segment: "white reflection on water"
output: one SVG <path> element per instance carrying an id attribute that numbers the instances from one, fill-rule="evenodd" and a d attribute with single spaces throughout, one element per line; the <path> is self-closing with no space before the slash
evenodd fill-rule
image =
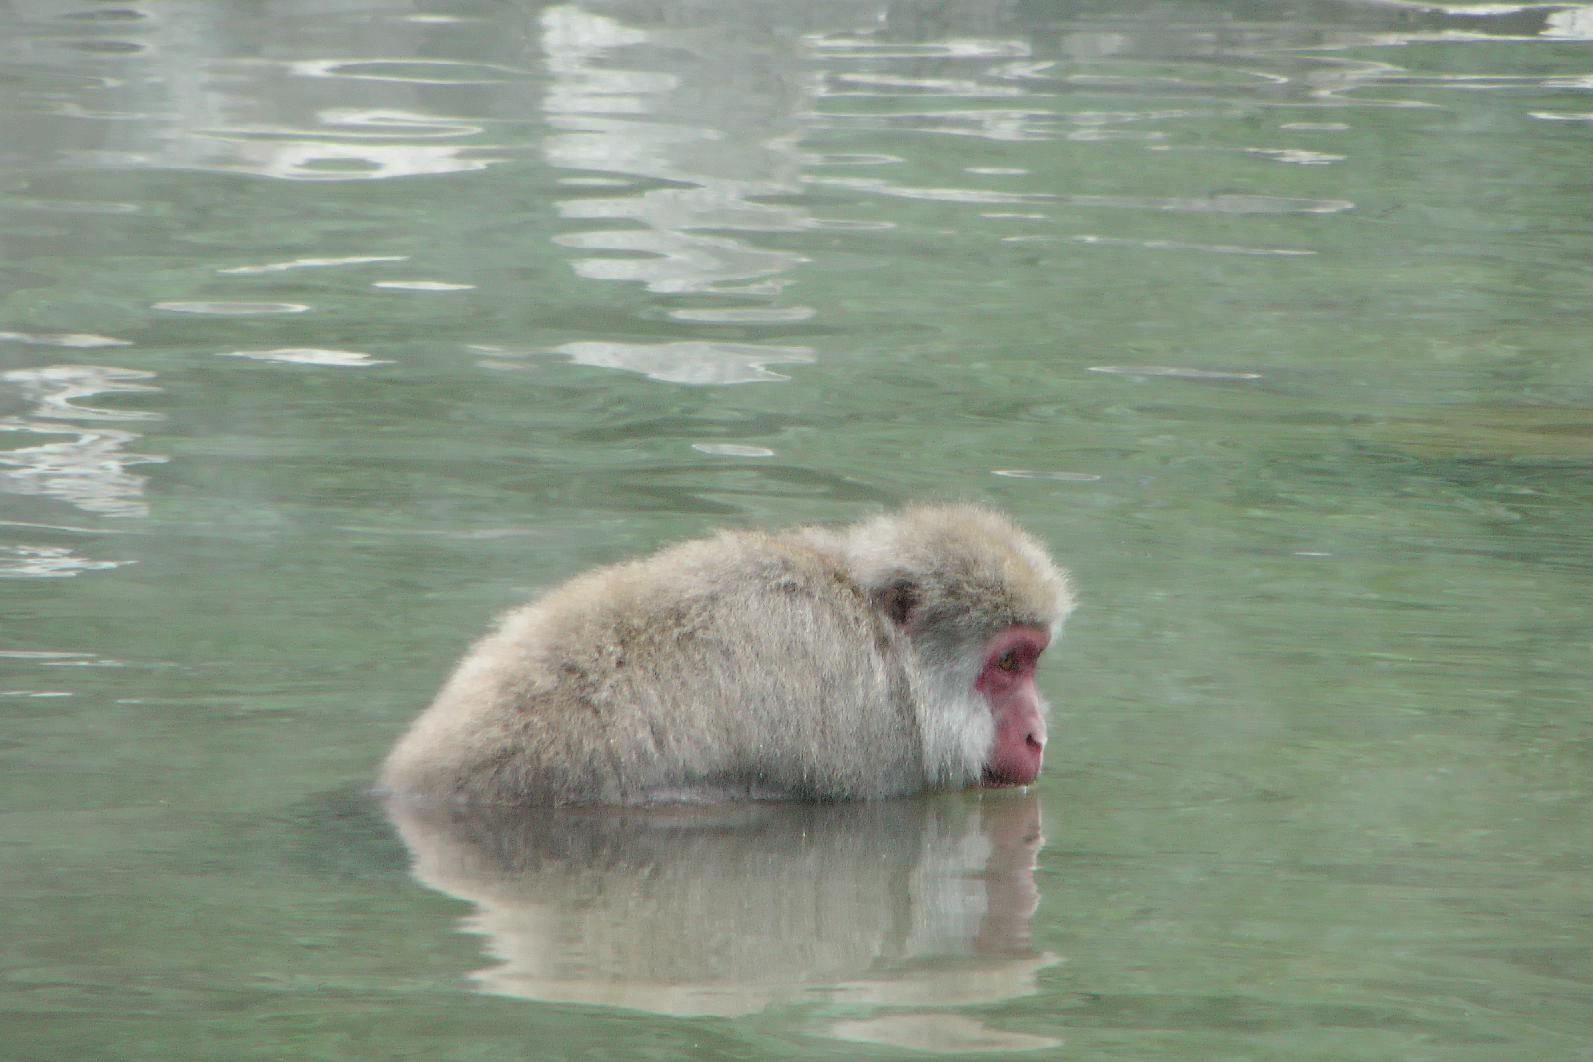
<path id="1" fill-rule="evenodd" d="M 1080 195 L 1067 197 L 1065 202 L 1077 206 L 1181 212 L 1253 215 L 1331 214 L 1354 209 L 1354 203 L 1347 200 L 1306 198 L 1263 195 L 1219 194 L 1205 197 L 1159 197 Z"/>
<path id="2" fill-rule="evenodd" d="M 257 265 L 240 266 L 220 269 L 217 273 L 233 275 L 250 275 L 274 273 L 307 268 L 318 268 L 375 263 L 391 263 L 408 261 L 409 255 L 376 255 L 315 258 L 303 258 Z"/>
<path id="3" fill-rule="evenodd" d="M 527 76 L 525 71 L 506 66 L 495 64 L 409 57 L 402 59 L 320 59 L 299 61 L 288 64 L 289 71 L 298 76 L 318 78 L 331 78 L 425 85 L 491 85 L 520 80 Z"/>
<path id="4" fill-rule="evenodd" d="M 264 350 L 219 352 L 217 356 L 232 357 L 268 362 L 335 367 L 367 367 L 392 363 L 388 360 L 376 358 L 365 352 L 312 348 L 277 348 Z"/>
<path id="5" fill-rule="evenodd" d="M 296 314 L 306 312 L 311 308 L 306 304 L 265 302 L 204 301 L 164 301 L 153 304 L 152 308 L 169 312 L 225 316 L 246 316 L 276 314 Z"/>
<path id="6" fill-rule="evenodd" d="M 1047 193 L 1028 193 L 1006 192 L 984 189 L 970 189 L 947 187 L 911 187 L 899 185 L 880 178 L 814 176 L 807 178 L 808 184 L 868 191 L 898 198 L 958 203 L 1011 205 L 1054 202 L 1057 196 Z"/>
<path id="7" fill-rule="evenodd" d="M 17 392 L 34 407 L 23 416 L 0 419 L 0 432 L 14 432 L 19 437 L 42 436 L 59 440 L 0 450 L 0 490 L 22 495 L 42 495 L 62 499 L 87 512 L 120 517 L 145 517 L 149 509 L 143 499 L 144 477 L 129 471 L 134 465 L 165 462 L 164 456 L 139 454 L 130 450 L 139 434 L 106 426 L 107 421 L 134 422 L 159 418 L 157 413 L 92 407 L 77 401 L 97 394 L 144 393 L 160 390 L 141 381 L 155 378 L 151 372 L 98 366 L 58 365 L 0 373 L 3 389 Z"/>
<path id="8" fill-rule="evenodd" d="M 1593 40 L 1593 6 L 1576 6 L 1550 12 L 1542 36 L 1572 40 Z"/>
<path id="9" fill-rule="evenodd" d="M 371 286 L 378 289 L 423 292 L 449 292 L 471 290 L 475 289 L 476 285 L 464 283 L 429 280 L 389 280 L 373 282 Z"/>
<path id="10" fill-rule="evenodd" d="M 149 144 L 150 154 L 109 164 L 183 166 L 299 181 L 360 181 L 477 171 L 498 161 L 495 145 L 481 143 L 482 123 L 431 110 L 412 97 L 455 88 L 492 85 L 507 92 L 529 76 L 516 68 L 435 59 L 394 59 L 369 57 L 286 60 L 200 57 L 192 68 L 171 63 L 166 83 L 184 135 Z M 390 86 L 390 97 L 379 106 L 358 106 L 369 94 L 371 81 Z"/>
<path id="11" fill-rule="evenodd" d="M 737 444 L 721 443 L 692 443 L 692 449 L 706 454 L 718 456 L 747 457 L 762 457 L 773 456 L 776 451 L 763 447 Z"/>
<path id="12" fill-rule="evenodd" d="M 784 56 L 738 50 L 734 40 L 711 40 L 665 29 L 641 28 L 567 4 L 542 12 L 540 41 L 552 80 L 542 104 L 553 133 L 542 146 L 547 161 L 562 169 L 596 171 L 559 182 L 574 194 L 558 203 L 561 218 L 597 224 L 558 234 L 554 243 L 586 254 L 570 262 L 575 274 L 588 280 L 638 283 L 653 293 L 751 301 L 751 305 L 676 306 L 669 311 L 675 319 L 706 324 L 778 323 L 811 317 L 811 308 L 769 306 L 788 282 L 783 275 L 807 260 L 800 254 L 756 245 L 735 233 L 796 232 L 816 226 L 802 208 L 766 201 L 799 193 L 801 156 L 794 147 L 795 119 L 808 79 L 782 62 Z M 556 348 L 581 364 L 626 369 L 663 381 L 701 385 L 785 380 L 765 365 L 813 361 L 813 351 L 805 347 L 703 341 L 656 344 L 593 339 Z M 637 69 L 642 44 L 668 47 L 670 70 Z M 723 89 L 728 79 L 742 90 L 730 96 Z M 661 61 L 654 52 L 644 59 L 651 66 Z"/>
<path id="13" fill-rule="evenodd" d="M 1593 6 L 1550 2 L 1506 3 L 1445 3 L 1434 0 L 1364 0 L 1378 6 L 1396 7 L 1469 19 L 1484 19 L 1489 17 L 1533 13 L 1543 13 L 1545 26 L 1539 31 L 1542 37 L 1573 39 L 1593 39 Z"/>
<path id="14" fill-rule="evenodd" d="M 692 307 L 672 309 L 668 315 L 675 320 L 714 323 L 778 323 L 804 321 L 812 317 L 815 311 L 811 307 L 803 306 L 785 307 Z"/>
<path id="15" fill-rule="evenodd" d="M 814 351 L 808 347 L 701 341 L 686 341 L 663 343 L 633 343 L 598 341 L 584 341 L 561 345 L 554 350 L 581 365 L 619 369 L 642 374 L 659 381 L 695 385 L 717 385 L 780 381 L 789 377 L 766 368 L 772 364 L 805 364 L 815 361 Z"/>
<path id="16" fill-rule="evenodd" d="M 993 475 L 1007 478 L 1082 483 L 1099 481 L 1102 477 L 1098 474 L 1066 471 L 1050 470 L 997 469 L 992 471 Z"/>
<path id="17" fill-rule="evenodd" d="M 64 547 L 0 543 L 0 577 L 70 577 L 85 571 L 109 569 L 121 566 L 119 562 L 89 560 Z M 18 691 L 5 691 L 6 695 L 51 696 L 68 696 L 71 694 L 22 693 Z"/>
<path id="18" fill-rule="evenodd" d="M 132 345 L 128 341 L 101 335 L 82 333 L 68 333 L 44 334 L 9 331 L 0 331 L 0 342 L 8 341 L 36 345 L 75 348 L 86 348 L 116 347 Z"/>
<path id="19" fill-rule="evenodd" d="M 92 667 L 120 667 L 125 666 L 123 661 L 103 657 L 91 652 L 67 650 L 42 650 L 0 649 L 0 660 L 9 661 L 22 661 L 43 666 Z"/>
<path id="20" fill-rule="evenodd" d="M 823 116 L 827 124 L 842 128 L 887 129 L 972 137 L 1001 142 L 1015 142 L 1058 139 L 1065 122 L 1051 108 L 1038 106 L 1031 108 L 980 108 L 923 110 L 882 114 L 867 111 L 851 112 L 827 109 Z M 1134 136 L 1152 136 L 1159 134 L 1136 134 Z"/>
<path id="21" fill-rule="evenodd" d="M 1133 378 L 1149 378 L 1154 377 L 1195 380 L 1222 380 L 1229 381 L 1252 380 L 1263 378 L 1261 373 L 1248 371 L 1219 371 L 1173 366 L 1091 366 L 1087 371 L 1111 375 L 1127 376 Z"/>
<path id="22" fill-rule="evenodd" d="M 841 73 L 833 76 L 833 82 L 845 86 L 856 86 L 855 91 L 840 89 L 827 92 L 827 96 L 908 97 L 925 93 L 974 98 L 998 98 L 1024 95 L 1024 89 L 1010 85 L 993 85 L 970 79 L 909 77 L 900 75 L 853 73 Z"/>
<path id="23" fill-rule="evenodd" d="M 1091 245 L 1136 247 L 1155 250 L 1188 250 L 1209 253 L 1260 256 L 1312 256 L 1319 253 L 1313 250 L 1300 248 L 1286 248 L 1203 243 L 1165 239 L 1138 239 L 1106 236 L 1097 234 L 1076 234 L 1066 238 L 1074 242 Z"/>
<path id="24" fill-rule="evenodd" d="M 1293 149 L 1249 147 L 1240 149 L 1248 154 L 1288 164 L 1303 165 L 1329 165 L 1344 161 L 1347 156 L 1340 154 L 1314 151 L 1303 149 Z"/>
<path id="25" fill-rule="evenodd" d="M 399 177 L 466 172 L 484 169 L 493 159 L 462 157 L 465 148 L 410 144 L 375 144 L 333 139 L 309 141 L 292 141 L 276 139 L 248 139 L 241 131 L 232 134 L 212 133 L 213 138 L 231 141 L 227 165 L 217 167 L 282 179 L 329 181 L 389 179 Z"/>
<path id="26" fill-rule="evenodd" d="M 866 59 L 914 59 L 935 58 L 960 59 L 1028 58 L 1032 53 L 1029 42 L 1017 39 L 950 38 L 945 40 L 922 42 L 884 41 L 862 36 L 839 34 L 825 35 L 813 34 L 804 39 L 808 47 L 827 56 Z"/>

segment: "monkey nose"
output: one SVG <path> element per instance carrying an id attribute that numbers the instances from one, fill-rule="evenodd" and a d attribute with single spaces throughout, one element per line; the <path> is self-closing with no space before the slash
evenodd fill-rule
<path id="1" fill-rule="evenodd" d="M 1030 751 L 1036 753 L 1043 752 L 1048 734 L 1044 716 L 1037 713 L 1030 721 L 1025 734 L 1025 747 Z"/>

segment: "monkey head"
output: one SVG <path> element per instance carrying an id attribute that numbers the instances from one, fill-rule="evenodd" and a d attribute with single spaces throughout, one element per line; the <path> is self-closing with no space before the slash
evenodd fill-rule
<path id="1" fill-rule="evenodd" d="M 905 642 L 908 671 L 920 709 L 919 723 L 925 769 L 931 784 L 952 787 L 978 783 L 991 787 L 1032 783 L 1040 771 L 1046 738 L 1045 705 L 1035 686 L 1036 663 L 1074 604 L 1066 577 L 1038 543 L 1002 515 L 977 506 L 935 506 L 879 518 L 851 529 L 846 557 L 854 579 L 869 593 L 893 636 Z"/>

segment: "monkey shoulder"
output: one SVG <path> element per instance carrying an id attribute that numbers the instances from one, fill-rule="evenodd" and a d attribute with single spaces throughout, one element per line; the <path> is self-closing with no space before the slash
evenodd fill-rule
<path id="1" fill-rule="evenodd" d="M 802 539 L 753 531 L 726 531 L 710 538 L 675 544 L 648 557 L 597 569 L 578 576 L 503 617 L 486 658 L 511 657 L 521 662 L 516 684 L 523 696 L 539 700 L 556 691 L 564 701 L 620 693 L 640 683 L 675 678 L 677 670 L 709 664 L 720 671 L 732 660 L 780 659 L 838 668 L 863 651 L 875 661 L 887 643 L 875 611 L 833 554 Z"/>
<path id="2" fill-rule="evenodd" d="M 851 579 L 837 556 L 798 537 L 754 532 L 727 532 L 708 540 L 686 544 L 678 555 L 660 554 L 661 569 L 675 582 L 652 597 L 653 604 L 671 611 L 663 627 L 691 633 L 718 631 L 728 626 L 751 639 L 763 634 L 789 648 L 789 641 L 835 629 L 854 636 L 874 626 L 877 618 L 864 591 Z"/>
<path id="3" fill-rule="evenodd" d="M 627 632 L 655 631 L 690 632 L 727 615 L 762 606 L 820 610 L 861 615 L 867 612 L 866 598 L 835 557 L 798 541 L 757 532 L 729 531 L 711 538 L 676 544 L 644 559 L 601 569 L 570 581 L 545 600 L 552 610 L 581 629 L 604 627 Z"/>

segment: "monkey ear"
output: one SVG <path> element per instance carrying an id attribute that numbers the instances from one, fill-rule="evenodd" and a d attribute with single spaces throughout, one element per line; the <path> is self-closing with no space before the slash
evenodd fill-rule
<path id="1" fill-rule="evenodd" d="M 906 628 L 918 606 L 920 597 L 918 585 L 906 581 L 893 584 L 882 591 L 880 595 L 880 608 L 898 628 Z"/>

